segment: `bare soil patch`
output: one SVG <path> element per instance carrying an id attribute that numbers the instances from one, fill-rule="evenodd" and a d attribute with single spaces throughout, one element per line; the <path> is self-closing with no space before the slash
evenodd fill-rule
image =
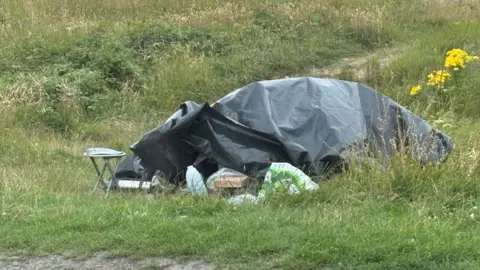
<path id="1" fill-rule="evenodd" d="M 347 72 L 355 76 L 355 80 L 364 80 L 368 76 L 367 67 L 374 61 L 378 65 L 377 69 L 382 69 L 388 66 L 389 64 L 400 56 L 405 48 L 403 47 L 396 47 L 392 48 L 381 49 L 371 53 L 357 57 L 345 58 L 342 59 L 336 64 L 320 69 L 315 68 L 307 72 L 307 74 L 298 74 L 291 77 L 308 76 L 324 78 L 337 78 L 341 73 Z"/>
<path id="2" fill-rule="evenodd" d="M 93 269 L 97 270 L 116 269 L 151 269 L 186 270 L 191 270 L 195 269 L 202 270 L 209 270 L 213 269 L 213 265 L 203 261 L 194 261 L 180 262 L 172 259 L 162 258 L 146 258 L 138 260 L 133 260 L 126 258 L 108 258 L 108 253 L 104 252 L 102 253 L 97 253 L 85 260 L 74 260 L 55 255 L 51 255 L 43 257 L 20 258 L 10 257 L 0 257 L 0 270 L 24 270 L 57 269 Z"/>

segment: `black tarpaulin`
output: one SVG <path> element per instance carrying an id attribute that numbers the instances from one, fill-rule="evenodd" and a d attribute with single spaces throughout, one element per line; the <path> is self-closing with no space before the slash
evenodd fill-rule
<path id="1" fill-rule="evenodd" d="M 452 149 L 451 139 L 446 135 L 431 128 L 429 124 L 391 99 L 360 83 L 331 79 L 324 79 L 307 77 L 263 81 L 252 83 L 225 96 L 211 106 L 207 104 L 201 105 L 191 101 L 185 102 L 165 123 L 145 134 L 143 138 L 131 147 L 132 151 L 141 158 L 143 166 L 150 171 L 161 171 L 170 181 L 189 165 L 196 164 L 200 169 L 209 164 L 230 168 L 251 176 L 263 173 L 272 162 L 287 162 L 298 167 L 311 168 L 320 175 L 334 164 L 342 161 L 347 149 L 369 149 L 387 155 L 393 155 L 399 147 L 408 147 L 413 158 L 422 164 L 438 162 L 448 156 Z M 211 170 L 204 170 L 204 174 L 211 174 Z"/>

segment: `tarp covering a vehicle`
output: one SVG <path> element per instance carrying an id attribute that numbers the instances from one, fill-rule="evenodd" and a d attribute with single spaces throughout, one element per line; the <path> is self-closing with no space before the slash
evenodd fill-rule
<path id="1" fill-rule="evenodd" d="M 250 176 L 264 176 L 272 162 L 287 162 L 299 168 L 307 168 L 319 176 L 345 159 L 345 155 L 351 151 L 380 153 L 386 156 L 394 155 L 400 148 L 409 150 L 411 156 L 422 164 L 441 162 L 452 152 L 452 141 L 447 135 L 432 128 L 428 123 L 386 96 L 360 83 L 331 79 L 304 77 L 254 82 L 225 96 L 212 105 L 187 101 L 163 124 L 145 134 L 131 149 L 141 160 L 143 166 L 150 172 L 159 171 L 170 181 L 192 164 L 206 177 L 223 167 L 229 168 Z"/>

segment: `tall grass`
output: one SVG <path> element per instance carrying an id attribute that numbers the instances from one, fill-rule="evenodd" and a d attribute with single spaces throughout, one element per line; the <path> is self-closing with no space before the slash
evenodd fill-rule
<path id="1" fill-rule="evenodd" d="M 112 114 L 135 119 L 137 115 L 172 111 L 182 100 L 191 99 L 199 102 L 212 101 L 231 90 L 256 80 L 279 78 L 293 74 L 305 73 L 312 68 L 324 67 L 344 57 L 357 55 L 382 47 L 410 41 L 419 36 L 429 34 L 457 18 L 447 17 L 429 2 L 409 1 L 400 2 L 326 1 L 322 3 L 314 1 L 221 2 L 217 1 L 169 2 L 148 1 L 136 2 L 127 1 L 105 2 L 95 5 L 88 1 L 75 2 L 55 1 L 25 1 L 3 1 L 4 21 L 0 69 L 0 85 L 4 85 L 0 99 L 3 111 L 8 110 L 14 122 L 30 126 L 41 126 L 66 133 L 79 132 L 80 124 L 107 118 Z M 462 20 L 471 20 L 475 13 L 463 5 L 437 5 L 463 14 Z"/>

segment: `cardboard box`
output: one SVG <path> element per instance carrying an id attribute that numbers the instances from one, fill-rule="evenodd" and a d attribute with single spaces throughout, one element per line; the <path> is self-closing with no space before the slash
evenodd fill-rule
<path id="1" fill-rule="evenodd" d="M 248 177 L 242 176 L 222 176 L 216 179 L 215 178 L 214 185 L 215 189 L 236 188 L 246 188 L 248 184 Z"/>

